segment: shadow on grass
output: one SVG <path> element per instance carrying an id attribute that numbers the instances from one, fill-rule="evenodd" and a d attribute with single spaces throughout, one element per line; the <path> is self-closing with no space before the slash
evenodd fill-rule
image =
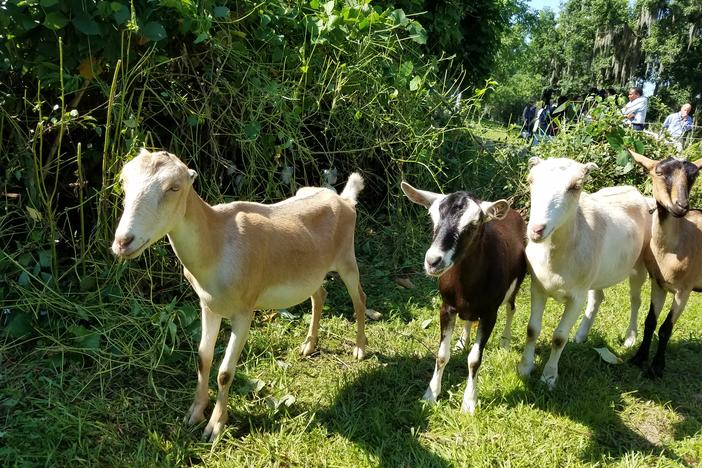
<path id="1" fill-rule="evenodd" d="M 673 440 L 679 440 L 696 434 L 702 420 L 702 409 L 699 383 L 702 376 L 699 366 L 699 357 L 702 353 L 702 343 L 698 341 L 685 341 L 672 343 L 668 346 L 666 371 L 662 379 L 651 380 L 643 376 L 639 368 L 629 364 L 613 365 L 604 363 L 592 348 L 601 346 L 604 340 L 594 333 L 586 344 L 568 343 L 560 361 L 558 384 L 552 392 L 539 379 L 551 347 L 543 343 L 537 351 L 541 358 L 531 376 L 524 381 L 524 386 L 501 396 L 508 405 L 531 404 L 534 408 L 570 419 L 588 427 L 591 433 L 589 446 L 581 453 L 582 462 L 600 463 L 605 458 L 620 459 L 630 453 L 655 454 L 682 463 L 689 463 L 667 446 Z M 649 402 L 672 408 L 679 421 L 668 425 L 665 420 L 670 414 L 656 406 L 648 404 L 647 410 L 650 414 L 625 414 L 629 398 L 635 399 L 644 406 Z M 628 351 L 622 358 L 626 361 L 635 351 Z"/>
<path id="2" fill-rule="evenodd" d="M 426 429 L 429 411 L 420 399 L 433 367 L 433 361 L 425 358 L 387 358 L 378 354 L 381 365 L 343 385 L 331 407 L 317 413 L 317 421 L 330 432 L 339 434 L 363 448 L 366 452 L 378 458 L 380 467 L 399 466 L 441 467 L 450 466 L 450 462 L 431 452 L 420 444 L 417 437 Z M 396 389 L 391 394 L 387 389 Z"/>

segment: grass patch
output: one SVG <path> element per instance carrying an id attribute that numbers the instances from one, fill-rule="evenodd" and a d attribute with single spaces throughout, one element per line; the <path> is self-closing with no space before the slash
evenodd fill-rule
<path id="1" fill-rule="evenodd" d="M 523 382 L 516 373 L 528 319 L 528 278 L 519 295 L 511 350 L 501 350 L 494 336 L 488 344 L 479 376 L 479 407 L 474 418 L 459 412 L 467 375 L 466 352 L 454 353 L 445 373 L 443 390 L 438 405 L 429 408 L 420 399 L 432 374 L 438 339 L 438 295 L 435 281 L 408 267 L 391 267 L 389 251 L 378 257 L 361 253 L 359 261 L 369 306 L 384 313 L 383 320 L 368 325 L 368 359 L 356 363 L 352 358 L 354 327 L 351 304 L 340 282 L 332 277 L 326 282 L 330 294 L 321 325 L 319 351 L 308 358 L 298 356 L 298 346 L 304 339 L 310 317 L 307 303 L 291 309 L 289 317 L 257 315 L 229 397 L 230 421 L 221 440 L 214 446 L 200 441 L 203 425 L 189 429 L 181 421 L 190 404 L 195 384 L 195 342 L 188 331 L 178 328 L 178 340 L 164 342 L 173 350 L 143 366 L 144 358 L 110 360 L 38 343 L 6 343 L 1 347 L 0 396 L 0 464 L 5 465 L 194 465 L 260 466 L 265 465 L 392 466 L 579 465 L 693 465 L 702 460 L 702 376 L 699 366 L 702 338 L 696 325 L 702 318 L 702 298 L 693 296 L 671 339 L 665 378 L 649 381 L 634 366 L 605 364 L 592 348 L 605 345 L 624 358 L 633 353 L 620 345 L 628 320 L 628 292 L 625 284 L 609 290 L 587 344 L 569 343 L 562 354 L 558 387 L 551 393 L 537 379 L 549 352 L 548 340 L 563 309 L 549 301 L 537 353 L 537 368 L 533 377 Z M 381 253 L 389 235 L 384 231 L 371 237 L 372 248 Z M 393 281 L 397 275 L 408 276 L 417 288 L 404 290 Z M 398 264 L 421 265 L 422 249 L 418 249 Z M 428 241 L 428 232 L 417 231 L 410 243 L 422 244 Z M 221 358 L 228 334 L 224 331 L 217 345 L 217 359 Z M 288 394 L 296 398 L 289 407 L 274 404 Z M 214 374 L 211 380 L 211 411 L 215 396 Z M 190 295 L 180 300 L 191 308 L 194 304 Z M 644 317 L 643 310 L 638 324 L 641 335 Z M 504 324 L 501 314 L 496 330 Z"/>

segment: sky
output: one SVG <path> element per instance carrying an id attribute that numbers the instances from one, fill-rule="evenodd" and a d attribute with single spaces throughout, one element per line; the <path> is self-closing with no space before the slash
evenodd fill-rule
<path id="1" fill-rule="evenodd" d="M 539 10 L 548 7 L 557 13 L 560 9 L 561 0 L 529 0 L 528 3 L 531 8 L 535 10 Z"/>

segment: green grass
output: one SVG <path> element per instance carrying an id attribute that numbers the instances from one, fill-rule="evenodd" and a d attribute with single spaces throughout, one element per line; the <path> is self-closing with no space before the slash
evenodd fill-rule
<path id="1" fill-rule="evenodd" d="M 528 318 L 528 279 L 519 295 L 510 351 L 496 346 L 503 322 L 502 314 L 486 350 L 479 376 L 479 407 L 474 417 L 459 412 L 467 375 L 466 352 L 454 353 L 445 373 L 439 404 L 429 408 L 420 399 L 432 374 L 438 341 L 438 295 L 435 281 L 419 272 L 401 269 L 416 284 L 416 290 L 397 287 L 380 238 L 370 247 L 381 255 L 360 254 L 360 267 L 370 307 L 383 312 L 383 320 L 368 324 L 368 358 L 356 363 L 351 356 L 354 333 L 350 301 L 338 280 L 328 279 L 328 309 L 322 318 L 319 351 L 307 359 L 297 355 L 309 322 L 309 304 L 291 309 L 292 318 L 257 315 L 229 397 L 230 421 L 220 441 L 214 446 L 199 440 L 205 425 L 189 428 L 181 420 L 190 404 L 196 382 L 194 342 L 184 330 L 178 329 L 179 346 L 154 359 L 154 365 L 140 365 L 144 358 L 120 359 L 79 354 L 35 341 L 22 344 L 6 342 L 0 349 L 0 465 L 64 465 L 141 466 L 165 465 L 246 466 L 562 466 L 567 465 L 662 466 L 697 465 L 702 459 L 702 374 L 699 364 L 702 353 L 702 298 L 695 294 L 675 329 L 667 355 L 665 378 L 651 382 L 630 365 L 609 365 L 600 359 L 593 346 L 608 346 L 622 358 L 633 353 L 622 348 L 620 336 L 628 323 L 628 291 L 624 284 L 609 291 L 586 345 L 568 343 L 560 363 L 560 380 L 552 393 L 537 380 L 548 355 L 550 335 L 562 311 L 556 303 L 549 302 L 537 351 L 537 369 L 531 378 L 523 382 L 516 373 Z M 419 225 L 415 231 L 407 230 L 408 243 L 426 246 L 429 227 Z M 420 268 L 423 251 L 420 246 L 404 261 Z M 290 407 L 274 404 L 287 394 L 295 397 Z M 222 331 L 217 348 L 219 360 L 228 336 Z M 211 411 L 216 389 L 214 372 L 211 379 Z M 644 310 L 638 320 L 642 334 Z M 191 295 L 183 303 L 194 306 Z"/>

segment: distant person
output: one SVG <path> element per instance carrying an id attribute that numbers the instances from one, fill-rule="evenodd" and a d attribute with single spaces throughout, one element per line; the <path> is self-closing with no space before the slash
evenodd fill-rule
<path id="1" fill-rule="evenodd" d="M 667 116 L 663 124 L 663 126 L 674 139 L 681 141 L 685 133 L 692 129 L 693 120 L 690 115 L 692 107 L 688 102 L 681 107 L 679 112 L 673 113 Z"/>
<path id="2" fill-rule="evenodd" d="M 535 104 L 533 101 L 529 101 L 523 110 L 522 116 L 523 122 L 522 132 L 521 133 L 523 137 L 528 139 L 532 134 L 533 125 L 536 118 L 537 113 L 537 109 Z"/>
<path id="3" fill-rule="evenodd" d="M 625 124 L 631 125 L 634 130 L 638 131 L 642 131 L 644 127 L 647 110 L 647 98 L 643 96 L 643 90 L 639 87 L 633 87 L 629 89 L 628 96 L 629 101 L 622 109 L 622 113 L 625 117 Z"/>

